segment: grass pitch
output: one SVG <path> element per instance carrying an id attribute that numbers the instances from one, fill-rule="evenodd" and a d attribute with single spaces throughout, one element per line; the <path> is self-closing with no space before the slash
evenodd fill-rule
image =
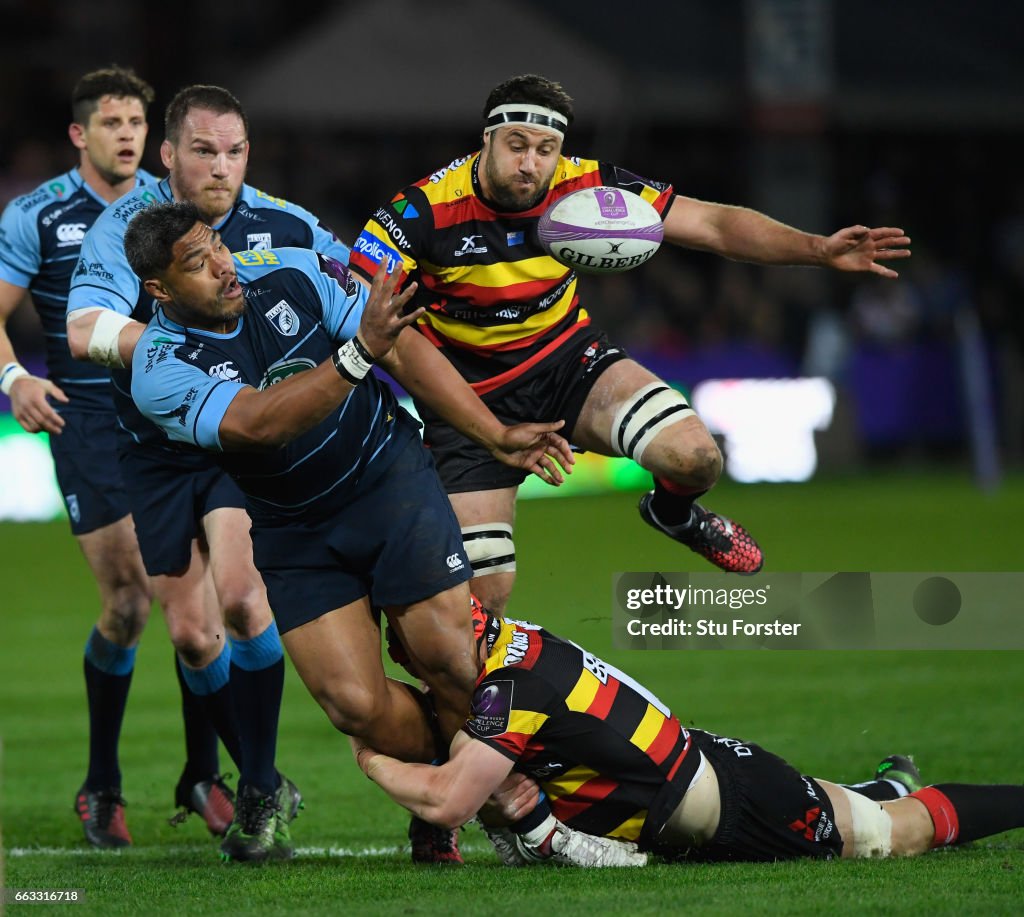
<path id="1" fill-rule="evenodd" d="M 175 830 L 166 824 L 183 753 L 170 646 L 155 612 L 139 652 L 122 742 L 128 822 L 137 846 L 123 853 L 97 853 L 84 846 L 71 801 L 84 773 L 87 739 L 81 651 L 95 615 L 94 588 L 65 523 L 0 526 L 0 733 L 3 739 L 2 825 L 7 888 L 83 888 L 87 899 L 71 913 L 138 914 L 347 913 L 360 914 L 566 914 L 769 913 L 1018 914 L 1024 897 L 1024 831 L 910 861 L 806 863 L 701 867 L 656 866 L 634 871 L 508 870 L 498 866 L 481 832 L 463 832 L 466 870 L 413 868 L 404 847 L 405 816 L 360 775 L 338 736 L 292 673 L 288 673 L 278 765 L 303 789 L 309 807 L 292 828 L 300 856 L 291 863 L 250 869 L 220 865 L 213 842 L 195 818 Z M 929 781 L 1021 782 L 1020 705 L 1024 690 L 1024 661 L 1018 652 L 616 652 L 611 649 L 609 590 L 616 570 L 707 570 L 699 559 L 641 525 L 633 494 L 521 503 L 516 536 L 521 574 L 511 611 L 573 638 L 645 682 L 687 722 L 759 742 L 810 774 L 843 781 L 863 780 L 889 752 L 913 752 Z M 741 520 L 765 544 L 769 569 L 791 571 L 1021 571 L 1020 536 L 1024 508 L 1024 479 L 1011 479 L 997 496 L 983 497 L 953 474 L 906 473 L 766 487 L 719 486 L 708 504 Z"/>

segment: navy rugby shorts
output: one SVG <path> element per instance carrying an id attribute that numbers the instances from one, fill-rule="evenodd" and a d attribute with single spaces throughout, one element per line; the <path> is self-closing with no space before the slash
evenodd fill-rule
<path id="1" fill-rule="evenodd" d="M 755 744 L 690 728 L 696 750 L 700 749 L 714 768 L 718 778 L 721 800 L 721 816 L 718 830 L 706 845 L 683 851 L 656 846 L 656 852 L 671 859 L 700 862 L 736 861 L 760 861 L 765 862 L 803 858 L 831 859 L 841 857 L 843 840 L 836 825 L 833 808 L 823 788 L 814 780 L 801 774 L 783 759 Z"/>
<path id="2" fill-rule="evenodd" d="M 77 537 L 114 523 L 129 514 L 130 508 L 124 489 L 118 456 L 116 415 L 112 412 L 60 411 L 65 423 L 62 433 L 48 437 L 58 484 L 68 511 L 72 533 Z"/>
<path id="3" fill-rule="evenodd" d="M 464 552 L 459 525 L 435 471 L 433 460 L 417 438 L 411 438 L 395 460 L 349 502 L 324 521 L 270 525 L 255 521 L 252 530 L 255 565 L 263 577 L 279 632 L 284 633 L 368 595 L 374 607 L 402 606 L 426 599 L 471 579 L 471 568 Z"/>
<path id="4" fill-rule="evenodd" d="M 125 444 L 122 439 L 121 466 L 141 553 L 147 573 L 151 576 L 173 574 L 185 569 L 190 562 L 192 541 L 201 535 L 201 519 L 216 508 L 245 508 L 244 496 L 233 480 L 216 463 L 212 455 L 205 453 L 180 452 Z"/>
<path id="5" fill-rule="evenodd" d="M 565 426 L 558 432 L 569 441 L 588 395 L 602 373 L 617 362 L 629 356 L 624 350 L 610 344 L 606 335 L 589 325 L 584 332 L 579 334 L 545 361 L 543 370 L 520 384 L 483 397 L 484 402 L 504 424 L 565 420 Z M 439 475 L 448 494 L 516 487 L 527 478 L 530 472 L 506 465 L 493 457 L 486 449 L 454 430 L 429 410 L 417 403 L 416 407 L 425 425 L 424 438 L 436 462 Z"/>

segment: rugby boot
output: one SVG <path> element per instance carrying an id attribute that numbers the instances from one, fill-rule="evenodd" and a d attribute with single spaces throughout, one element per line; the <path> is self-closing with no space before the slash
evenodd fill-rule
<path id="1" fill-rule="evenodd" d="M 132 839 L 126 825 L 124 811 L 126 803 L 121 794 L 120 788 L 110 788 L 94 791 L 83 785 L 77 793 L 75 803 L 75 811 L 81 822 L 86 840 L 94 847 L 104 849 L 115 849 L 131 846 Z"/>
<path id="2" fill-rule="evenodd" d="M 248 785 L 240 790 L 235 800 L 235 816 L 220 846 L 220 857 L 225 862 L 260 862 L 292 858 L 294 852 L 287 821 L 278 802 L 278 793 L 262 795 L 256 787 Z"/>
<path id="3" fill-rule="evenodd" d="M 275 799 L 281 810 L 282 816 L 288 824 L 292 822 L 305 807 L 305 803 L 301 794 L 296 785 L 285 776 L 278 771 L 281 782 L 279 787 L 275 794 Z"/>
<path id="4" fill-rule="evenodd" d="M 413 863 L 444 865 L 464 865 L 464 861 L 458 848 L 458 829 L 450 830 L 435 826 L 413 815 L 410 823 L 408 835 L 411 842 L 411 858 Z"/>
<path id="5" fill-rule="evenodd" d="M 704 557 L 722 571 L 743 574 L 757 573 L 763 565 L 763 552 L 744 527 L 725 517 L 709 511 L 694 502 L 689 525 L 668 526 L 658 520 L 650 507 L 654 494 L 653 490 L 641 496 L 638 509 L 642 518 L 649 525 Z"/>
<path id="6" fill-rule="evenodd" d="M 201 817 L 212 835 L 221 837 L 225 835 L 234 817 L 234 805 L 235 795 L 220 775 L 216 774 L 208 779 L 195 782 L 188 782 L 183 775 L 175 790 L 175 805 L 181 808 L 169 821 L 170 826 L 176 826 L 184 822 L 190 813 L 195 813 Z"/>
<path id="7" fill-rule="evenodd" d="M 881 761 L 875 771 L 873 779 L 877 781 L 888 780 L 899 784 L 906 789 L 907 794 L 919 791 L 925 786 L 920 772 L 910 756 L 890 755 Z"/>

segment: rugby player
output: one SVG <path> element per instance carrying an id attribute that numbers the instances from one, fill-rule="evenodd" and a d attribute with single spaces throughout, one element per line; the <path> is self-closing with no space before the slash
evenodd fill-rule
<path id="1" fill-rule="evenodd" d="M 528 829 L 495 844 L 506 863 L 524 863 L 553 858 L 565 829 L 636 844 L 638 854 L 650 852 L 678 861 L 764 860 L 917 855 L 935 847 L 964 843 L 1024 825 L 1024 786 L 945 784 L 921 787 L 915 766 L 902 755 L 883 760 L 874 781 L 850 787 L 804 776 L 782 759 L 755 744 L 683 726 L 664 703 L 629 676 L 580 647 L 529 623 L 494 617 L 474 599 L 473 612 L 479 670 L 471 717 L 452 743 L 448 762 L 436 768 L 402 762 L 365 743 L 353 742 L 360 768 L 395 801 L 441 827 L 465 824 L 495 793 L 505 815 Z M 526 820 L 539 798 L 538 785 L 545 795 L 544 818 L 529 826 Z M 403 641 L 397 633 L 395 655 L 416 675 L 416 659 L 402 658 Z M 582 861 L 582 865 L 633 865 L 621 857 L 611 861 Z M 573 863 L 563 852 L 555 861 Z"/>
<path id="2" fill-rule="evenodd" d="M 276 806 L 292 817 L 301 803 L 297 789 L 273 767 L 284 673 L 283 652 L 261 579 L 252 562 L 249 526 L 241 491 L 208 455 L 169 444 L 164 433 L 140 415 L 130 397 L 132 350 L 154 310 L 153 298 L 143 289 L 124 256 L 123 238 L 130 219 L 156 202 L 192 200 L 232 251 L 263 250 L 277 244 L 313 248 L 344 261 L 349 250 L 309 211 L 244 184 L 249 149 L 247 116 L 238 99 L 219 86 L 194 85 L 181 90 L 167 106 L 161 157 L 170 174 L 156 185 L 127 194 L 106 209 L 86 235 L 68 299 L 67 330 L 71 354 L 112 368 L 114 397 L 121 429 L 121 463 L 143 560 L 164 611 L 184 682 L 206 707 L 240 772 L 235 818 L 220 848 L 227 858 L 249 861 L 289 855 L 291 846 L 287 824 L 265 817 Z M 231 378 L 235 370 L 227 363 L 209 368 L 218 378 Z"/>
<path id="3" fill-rule="evenodd" d="M 502 425 L 434 348 L 407 327 L 419 314 L 401 315 L 416 285 L 393 297 L 397 277 L 380 267 L 369 291 L 340 262 L 319 253 L 289 248 L 233 254 L 192 203 L 166 203 L 142 210 L 129 224 L 124 241 L 128 261 L 159 308 L 138 343 L 131 391 L 140 412 L 170 440 L 202 449 L 237 481 L 247 498 L 256 566 L 260 568 L 283 642 L 302 680 L 336 727 L 411 760 L 429 761 L 444 750 L 465 719 L 476 674 L 467 582 L 471 574 L 456 521 L 413 419 L 369 370 L 375 361 L 488 451 L 557 485 L 564 478 L 549 452 L 571 466 L 568 444 L 554 433 L 562 423 Z M 377 610 L 381 608 L 415 658 L 436 703 L 438 736 L 421 693 L 384 677 Z"/>
<path id="4" fill-rule="evenodd" d="M 420 285 L 412 305 L 426 308 L 417 328 L 444 353 L 499 418 L 508 422 L 525 418 L 564 418 L 566 435 L 579 448 L 605 455 L 631 457 L 654 475 L 654 489 L 640 500 L 643 521 L 701 554 L 722 570 L 750 574 L 762 568 L 762 550 L 741 525 L 703 508 L 696 500 L 714 485 L 722 469 L 722 457 L 710 434 L 683 397 L 609 341 L 581 305 L 576 274 L 548 255 L 537 239 L 536 225 L 547 208 L 564 195 L 588 187 L 608 184 L 633 191 L 652 204 L 664 220 L 667 242 L 761 264 L 817 265 L 896 277 L 881 261 L 906 257 L 909 240 L 900 229 L 852 226 L 827 237 L 800 232 L 749 209 L 705 202 L 675 194 L 671 184 L 646 179 L 608 163 L 562 155 L 563 140 L 573 118 L 573 102 L 559 84 L 535 75 L 514 77 L 492 90 L 485 105 L 482 148 L 402 190 L 374 213 L 353 246 L 351 268 L 366 279 L 385 256 Z M 474 571 L 473 592 L 499 614 L 504 608 L 515 577 L 514 502 L 523 473 L 500 465 L 424 407 L 417 406 L 426 424 L 425 435 L 458 518 Z"/>
<path id="5" fill-rule="evenodd" d="M 139 167 L 148 130 L 146 112 L 154 96 L 152 88 L 129 69 L 113 67 L 85 73 L 73 89 L 70 140 L 80 153 L 78 165 L 8 204 L 0 223 L 0 387 L 10 397 L 13 415 L 27 432 L 48 432 L 59 487 L 68 511 L 70 526 L 99 589 L 101 613 L 86 643 L 84 665 L 90 728 L 88 771 L 74 804 L 88 842 L 97 847 L 122 847 L 132 843 L 125 821 L 118 744 L 139 639 L 150 612 L 151 585 L 144 569 L 117 458 L 116 421 L 108 371 L 73 360 L 67 345 L 65 314 L 69 286 L 84 235 L 107 205 L 131 190 L 154 185 L 157 179 Z M 184 689 L 183 706 L 188 757 L 175 794 L 177 803 L 202 815 L 211 831 L 223 835 L 233 815 L 231 794 L 218 775 L 217 736 L 203 708 Z M 46 335 L 48 379 L 33 376 L 18 363 L 4 325 L 28 288 Z"/>

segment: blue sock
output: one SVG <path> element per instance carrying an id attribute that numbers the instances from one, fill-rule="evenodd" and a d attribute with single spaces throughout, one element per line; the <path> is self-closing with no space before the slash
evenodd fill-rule
<path id="1" fill-rule="evenodd" d="M 231 680 L 234 709 L 239 728 L 242 749 L 239 788 L 250 784 L 265 794 L 273 793 L 281 783 L 275 767 L 276 740 L 284 679 L 283 652 L 276 624 L 272 622 L 262 634 L 248 640 L 232 640 Z"/>
<path id="2" fill-rule="evenodd" d="M 120 788 L 121 782 L 118 753 L 119 738 L 135 661 L 137 647 L 123 648 L 109 641 L 94 627 L 85 645 L 84 668 L 89 718 L 89 757 L 86 785 L 92 791 L 111 788 Z"/>
<path id="3" fill-rule="evenodd" d="M 179 659 L 179 667 L 184 681 L 190 691 L 200 699 L 219 737 L 240 770 L 242 758 L 238 725 L 234 710 L 230 685 L 231 649 L 226 641 L 218 657 L 202 669 L 191 669 Z"/>
<path id="4" fill-rule="evenodd" d="M 220 653 L 213 661 L 203 668 L 199 669 L 190 668 L 179 659 L 182 676 L 191 691 L 201 697 L 205 697 L 218 691 L 228 683 L 231 657 L 231 651 L 226 641 Z"/>

